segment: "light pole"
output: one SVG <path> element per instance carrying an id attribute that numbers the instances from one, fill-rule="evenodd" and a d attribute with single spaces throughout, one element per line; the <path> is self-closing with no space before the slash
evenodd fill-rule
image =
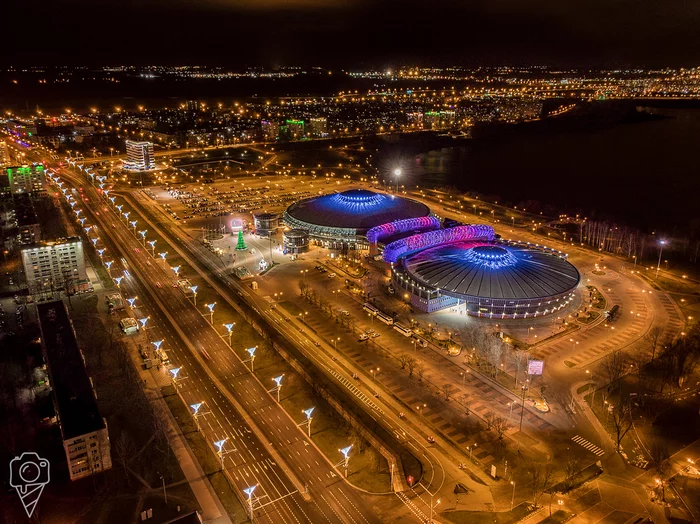
<path id="1" fill-rule="evenodd" d="M 126 222 L 128 223 L 129 215 L 130 217 L 130 212 L 126 212 L 122 213 L 123 217 L 124 215 L 125 221 Z"/>
<path id="2" fill-rule="evenodd" d="M 144 246 L 145 248 L 146 236 L 147 230 L 141 230 L 143 231 L 139 231 L 139 233 L 141 236 Z"/>
<path id="3" fill-rule="evenodd" d="M 514 504 L 514 499 L 516 482 L 514 481 L 512 481 L 510 482 L 513 487 L 512 491 L 511 506 L 511 511 L 513 510 Z"/>
<path id="4" fill-rule="evenodd" d="M 423 405 L 420 405 L 416 408 L 419 412 L 419 420 L 421 425 L 423 424 L 422 419 L 423 421 L 423 409 L 428 405 L 424 403 Z"/>
<path id="5" fill-rule="evenodd" d="M 594 399 L 595 395 L 595 387 L 593 381 L 593 375 L 591 371 L 587 370 L 585 372 L 590 381 L 590 384 L 593 389 L 593 393 L 591 397 L 590 404 L 592 407 Z"/>
<path id="6" fill-rule="evenodd" d="M 475 443 L 470 446 L 468 446 L 469 453 L 469 457 L 470 463 L 472 460 L 472 453 L 474 448 L 477 447 L 477 443 Z"/>
<path id="7" fill-rule="evenodd" d="M 160 475 L 160 479 L 162 480 L 164 499 L 167 506 L 167 494 L 166 489 L 164 476 Z"/>
<path id="8" fill-rule="evenodd" d="M 164 266 L 165 268 L 165 264 L 167 252 L 161 252 L 163 253 L 159 253 L 159 257 L 160 256 Z"/>
<path id="9" fill-rule="evenodd" d="M 257 347 L 258 346 L 253 346 L 255 347 L 248 348 L 245 350 L 249 353 L 249 357 L 248 359 L 243 361 L 242 363 L 250 362 L 251 364 L 251 373 L 255 372 L 254 371 L 254 366 L 255 354 Z"/>
<path id="10" fill-rule="evenodd" d="M 114 280 L 116 283 L 118 289 L 120 289 L 120 284 L 124 277 L 120 276 L 121 277 L 115 277 Z"/>
<path id="11" fill-rule="evenodd" d="M 572 350 L 575 350 L 576 346 L 577 344 L 578 346 L 579 342 L 574 340 L 575 339 L 571 338 L 570 337 L 569 342 L 573 343 L 572 344 Z"/>
<path id="12" fill-rule="evenodd" d="M 658 279 L 658 277 L 660 269 L 660 264 L 664 245 L 666 244 L 666 240 L 660 240 L 659 243 L 660 246 L 659 255 L 656 273 L 656 279 Z"/>
<path id="13" fill-rule="evenodd" d="M 155 257 L 154 249 L 155 243 L 156 245 L 156 240 L 150 240 L 152 241 L 148 241 L 148 243 L 150 246 L 152 250 L 152 256 Z"/>
<path id="14" fill-rule="evenodd" d="M 346 479 L 348 475 L 348 471 L 349 455 L 352 445 L 338 450 L 343 456 L 343 460 L 334 467 L 338 467 L 342 466 L 344 470 L 344 475 Z"/>
<path id="15" fill-rule="evenodd" d="M 253 493 L 257 487 L 257 483 L 256 485 L 246 488 L 242 491 L 248 496 L 248 507 L 249 515 L 252 522 L 254 517 L 253 514 Z"/>
<path id="16" fill-rule="evenodd" d="M 135 221 L 131 221 L 130 224 L 134 231 L 134 234 L 136 234 L 137 220 L 133 220 Z"/>
<path id="17" fill-rule="evenodd" d="M 223 324 L 227 331 L 229 342 L 229 347 L 233 346 L 232 345 L 232 329 L 235 324 L 236 323 L 232 323 L 228 324 Z"/>
<path id="18" fill-rule="evenodd" d="M 198 420 L 200 416 L 203 416 L 207 413 L 200 413 L 200 408 L 204 405 L 204 401 L 198 403 L 190 405 L 193 411 L 193 417 L 195 421 L 197 428 L 198 431 L 201 431 L 199 420 Z"/>
<path id="19" fill-rule="evenodd" d="M 400 168 L 398 168 L 394 170 L 394 174 L 396 178 L 396 194 L 398 194 L 398 184 L 399 178 L 402 172 Z"/>
<path id="20" fill-rule="evenodd" d="M 192 291 L 193 295 L 194 304 L 196 307 L 196 299 L 197 293 L 196 293 L 198 286 L 191 286 L 190 289 Z"/>
<path id="21" fill-rule="evenodd" d="M 379 396 L 377 388 L 376 380 L 376 376 L 375 373 L 378 373 L 380 369 L 378 366 L 375 371 L 373 368 L 370 372 L 372 377 L 374 392 L 375 397 Z"/>
<path id="22" fill-rule="evenodd" d="M 180 266 L 173 266 L 175 267 L 171 267 L 171 268 L 174 272 L 176 276 L 176 280 L 177 279 L 179 278 L 179 274 Z"/>
<path id="23" fill-rule="evenodd" d="M 227 438 L 214 442 L 214 444 L 217 448 L 217 454 L 220 458 L 221 470 L 222 472 L 224 469 L 224 456 L 229 453 L 236 450 L 235 449 L 231 450 L 224 451 L 223 448 L 225 444 L 228 439 L 228 436 Z"/>
<path id="24" fill-rule="evenodd" d="M 272 379 L 275 382 L 276 386 L 268 392 L 272 393 L 276 391 L 277 397 L 277 401 L 279 404 L 280 400 L 280 396 L 281 386 L 282 388 L 281 382 L 284 376 L 284 374 L 281 375 Z"/>
<path id="25" fill-rule="evenodd" d="M 209 309 L 210 315 L 210 322 L 213 326 L 213 318 L 214 308 L 216 304 L 216 302 L 208 304 L 204 305 Z"/>
<path id="26" fill-rule="evenodd" d="M 103 248 L 97 250 L 98 255 L 101 260 L 105 251 L 105 249 Z"/>
<path id="27" fill-rule="evenodd" d="M 126 299 L 129 304 L 129 305 L 132 310 L 135 308 L 134 304 L 138 297 L 134 297 L 132 298 L 128 298 Z"/>
<path id="28" fill-rule="evenodd" d="M 312 407 L 301 412 L 305 414 L 306 418 L 302 423 L 298 424 L 298 428 L 299 427 L 306 425 L 308 430 L 308 436 L 310 439 L 311 435 L 311 424 L 312 418 L 313 420 L 312 414 L 315 408 L 316 407 Z"/>

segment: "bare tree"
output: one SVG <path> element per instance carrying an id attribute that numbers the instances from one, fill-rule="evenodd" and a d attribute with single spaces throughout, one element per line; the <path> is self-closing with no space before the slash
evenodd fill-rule
<path id="1" fill-rule="evenodd" d="M 404 353 L 399 354 L 398 357 L 397 357 L 401 366 L 401 369 L 405 369 L 407 365 L 410 358 L 411 358 L 410 355 L 404 352 Z"/>
<path id="2" fill-rule="evenodd" d="M 608 391 L 616 388 L 619 381 L 627 370 L 628 366 L 628 361 L 627 354 L 617 349 L 606 356 L 601 363 L 600 369 L 608 386 Z"/>
<path id="3" fill-rule="evenodd" d="M 621 442 L 624 437 L 631 429 L 634 423 L 634 419 L 632 415 L 629 400 L 623 401 L 621 400 L 613 409 L 610 418 L 615 430 L 616 442 L 616 449 L 619 450 Z"/>
<path id="4" fill-rule="evenodd" d="M 484 415 L 484 419 L 487 424 L 487 430 L 490 430 L 493 426 L 496 416 L 492 411 L 487 411 Z"/>
<path id="5" fill-rule="evenodd" d="M 409 357 L 406 364 L 408 368 L 409 374 L 409 378 L 411 375 L 412 377 L 418 363 L 418 361 L 415 357 L 409 356 Z"/>
<path id="6" fill-rule="evenodd" d="M 554 473 L 554 465 L 550 462 L 545 463 L 529 462 L 525 467 L 525 471 L 528 479 L 530 482 L 530 487 L 532 491 L 533 499 L 533 503 L 536 507 L 540 499 L 545 490 L 549 487 Z"/>
<path id="7" fill-rule="evenodd" d="M 497 435 L 498 440 L 503 440 L 505 432 L 511 427 L 507 419 L 500 415 L 496 415 L 493 420 L 492 426 Z"/>
<path id="8" fill-rule="evenodd" d="M 523 350 L 519 349 L 515 349 L 509 353 L 509 358 L 510 362 L 513 366 L 514 370 L 514 384 L 517 385 L 518 375 L 521 369 L 525 363 L 527 359 L 527 352 Z"/>
<path id="9" fill-rule="evenodd" d="M 565 474 L 564 483 L 568 490 L 572 487 L 576 478 L 580 473 L 582 469 L 582 464 L 580 459 L 576 458 L 569 458 L 566 462 L 564 468 L 564 472 Z"/>
<path id="10" fill-rule="evenodd" d="M 663 329 L 659 326 L 654 326 L 645 334 L 644 338 L 648 344 L 650 348 L 651 352 L 651 362 L 653 363 L 658 346 L 662 336 L 663 336 Z"/>
<path id="11" fill-rule="evenodd" d="M 442 388 L 441 389 L 445 397 L 445 400 L 449 402 L 450 398 L 453 388 L 453 386 L 450 382 L 443 384 Z"/>
<path id="12" fill-rule="evenodd" d="M 136 448 L 133 440 L 126 431 L 122 431 L 116 443 L 116 456 L 118 462 L 123 469 L 128 485 L 131 484 L 129 468 L 131 463 L 134 458 L 136 452 Z"/>
<path id="13" fill-rule="evenodd" d="M 425 366 L 421 362 L 417 362 L 415 366 L 415 371 L 418 378 L 419 382 L 422 382 L 424 376 L 425 370 Z"/>

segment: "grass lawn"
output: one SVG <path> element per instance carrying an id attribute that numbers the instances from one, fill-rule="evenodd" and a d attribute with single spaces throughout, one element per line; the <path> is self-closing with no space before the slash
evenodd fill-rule
<path id="1" fill-rule="evenodd" d="M 509 524 L 517 522 L 521 520 L 531 512 L 531 505 L 528 503 L 522 503 L 514 508 L 512 511 L 502 512 L 472 511 L 451 511 L 440 513 L 440 516 L 449 522 L 456 524 Z"/>

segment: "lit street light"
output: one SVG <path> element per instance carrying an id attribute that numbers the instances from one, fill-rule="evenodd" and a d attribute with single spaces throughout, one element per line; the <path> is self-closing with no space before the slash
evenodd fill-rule
<path id="1" fill-rule="evenodd" d="M 243 361 L 242 363 L 250 362 L 251 364 L 251 373 L 254 372 L 254 366 L 255 354 L 257 347 L 258 346 L 253 346 L 255 347 L 247 348 L 246 352 L 247 351 L 249 355 L 248 359 Z"/>
<path id="2" fill-rule="evenodd" d="M 419 420 L 421 425 L 422 425 L 423 415 L 423 411 L 426 406 L 427 408 L 427 404 L 424 403 L 423 405 L 420 405 L 416 408 L 419 412 Z"/>
<path id="3" fill-rule="evenodd" d="M 129 304 L 129 305 L 132 310 L 135 308 L 134 304 L 138 297 L 134 297 L 132 298 L 128 298 L 126 299 Z"/>
<path id="4" fill-rule="evenodd" d="M 120 289 L 120 284 L 124 277 L 122 276 L 118 276 L 120 277 L 115 277 L 114 280 L 116 283 L 118 289 Z"/>
<path id="5" fill-rule="evenodd" d="M 146 237 L 147 230 L 141 230 L 143 231 L 138 231 L 141 236 L 145 247 Z"/>
<path id="6" fill-rule="evenodd" d="M 194 304 L 196 307 L 196 299 L 197 293 L 196 293 L 198 286 L 191 286 L 190 289 L 192 291 L 193 295 Z"/>
<path id="7" fill-rule="evenodd" d="M 205 306 L 209 309 L 210 315 L 210 322 L 213 326 L 213 318 L 214 308 L 216 304 L 216 302 L 208 304 L 205 304 Z"/>
<path id="8" fill-rule="evenodd" d="M 130 224 L 134 231 L 134 234 L 136 234 L 136 230 L 137 224 L 138 221 L 134 220 L 135 221 L 131 221 Z"/>
<path id="9" fill-rule="evenodd" d="M 271 393 L 276 391 L 277 395 L 277 401 L 279 404 L 280 400 L 281 382 L 284 376 L 284 374 L 281 375 L 272 379 L 275 383 L 276 384 L 275 388 L 271 389 L 269 392 Z"/>
<path id="10" fill-rule="evenodd" d="M 253 493 L 257 487 L 258 485 L 257 483 L 256 485 L 246 488 L 242 491 L 248 496 L 248 506 L 249 516 L 252 523 L 254 517 L 253 512 Z"/>
<path id="11" fill-rule="evenodd" d="M 402 172 L 401 169 L 398 168 L 394 170 L 394 174 L 396 178 L 396 192 L 398 195 L 398 184 L 399 178 Z"/>
<path id="12" fill-rule="evenodd" d="M 228 438 L 227 438 L 214 442 L 214 444 L 217 448 L 217 454 L 220 459 L 221 469 L 223 472 L 224 466 L 224 456 L 229 453 L 235 451 L 235 448 L 231 450 L 224 451 L 223 448 Z"/>
<path id="13" fill-rule="evenodd" d="M 659 251 L 659 255 L 656 273 L 656 279 L 658 279 L 658 277 L 660 269 L 660 264 L 664 245 L 666 244 L 666 240 L 660 240 L 659 243 L 660 247 Z"/>
<path id="14" fill-rule="evenodd" d="M 156 245 L 156 240 L 150 240 L 152 241 L 148 241 L 148 243 L 150 246 L 152 250 L 152 256 L 155 257 L 154 249 L 155 243 Z"/>
<path id="15" fill-rule="evenodd" d="M 160 256 L 162 261 L 165 267 L 165 264 L 167 252 L 161 252 L 163 253 L 159 253 L 159 257 Z"/>
<path id="16" fill-rule="evenodd" d="M 305 414 L 306 420 L 299 424 L 297 425 L 300 427 L 306 425 L 308 430 L 308 436 L 310 439 L 311 435 L 311 422 L 313 418 L 312 416 L 311 416 L 315 408 L 316 407 L 312 407 L 301 412 Z"/>
<path id="17" fill-rule="evenodd" d="M 349 455 L 352 445 L 338 450 L 344 457 L 335 467 L 340 467 L 342 466 L 344 470 L 344 475 L 346 479 L 348 475 L 348 471 Z"/>
<path id="18" fill-rule="evenodd" d="M 223 324 L 227 331 L 228 336 L 229 340 L 229 347 L 233 346 L 232 345 L 232 329 L 235 324 L 236 323 L 231 323 L 229 324 Z"/>

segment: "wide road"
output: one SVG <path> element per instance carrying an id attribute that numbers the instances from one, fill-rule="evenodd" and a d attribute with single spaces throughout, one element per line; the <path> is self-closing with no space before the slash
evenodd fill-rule
<path id="1" fill-rule="evenodd" d="M 170 268 L 155 260 L 115 213 L 77 173 L 63 168 L 61 175 L 63 180 L 82 187 L 90 200 L 82 206 L 89 218 L 101 228 L 100 236 L 114 260 L 111 273 L 115 276 L 126 269 L 131 274 L 122 281 L 125 296 L 138 295 L 141 312 L 150 314 L 151 340 L 163 339 L 173 367 L 182 367 L 181 391 L 186 403 L 205 402 L 205 415 L 198 420 L 209 441 L 229 438 L 225 446 L 224 467 L 231 475 L 236 489 L 240 491 L 258 483 L 255 497 L 262 497 L 256 505 L 256 518 L 264 522 L 380 522 L 379 518 L 355 490 L 349 487 L 321 452 L 311 445 L 302 431 L 234 353 L 193 304 L 179 289 L 173 288 L 174 274 Z M 279 453 L 304 486 L 308 486 L 311 502 L 305 502 L 275 457 L 250 428 L 251 417 L 275 452 Z M 243 408 L 243 414 L 236 410 L 228 394 Z M 122 257 L 127 261 L 126 267 L 119 261 Z M 206 350 L 209 358 L 203 357 L 202 349 Z M 223 385 L 227 391 L 221 391 L 217 385 Z"/>

